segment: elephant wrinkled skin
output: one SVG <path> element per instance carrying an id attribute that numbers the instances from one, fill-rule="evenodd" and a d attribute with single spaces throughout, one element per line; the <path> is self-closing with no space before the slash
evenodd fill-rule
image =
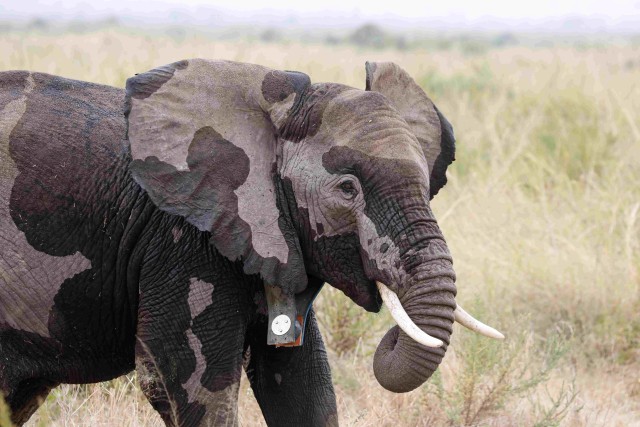
<path id="1" fill-rule="evenodd" d="M 443 358 L 452 331 L 456 289 L 451 257 L 428 202 L 446 182 L 445 170 L 455 157 L 452 127 L 406 72 L 392 63 L 367 63 L 366 91 L 332 83 L 312 84 L 306 74 L 271 70 L 259 65 L 192 59 L 157 68 L 129 79 L 125 90 L 25 71 L 0 72 L 0 387 L 12 410 L 12 422 L 22 425 L 50 390 L 61 383 L 84 383 L 108 380 L 136 368 L 143 391 L 168 426 L 237 425 L 238 384 L 243 366 L 268 425 L 337 425 L 336 403 L 325 350 L 312 310 L 302 322 L 303 338 L 301 347 L 267 346 L 269 309 L 273 311 L 265 286 L 292 301 L 328 282 L 365 309 L 376 312 L 382 305 L 376 282 L 388 288 L 412 323 L 442 346 L 426 348 L 395 326 L 383 338 L 374 357 L 374 373 L 382 386 L 397 393 L 414 389 L 428 379 Z"/>

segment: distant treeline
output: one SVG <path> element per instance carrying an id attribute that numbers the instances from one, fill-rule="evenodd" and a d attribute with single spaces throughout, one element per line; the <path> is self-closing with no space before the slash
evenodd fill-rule
<path id="1" fill-rule="evenodd" d="M 437 50 L 447 50 L 456 49 L 469 54 L 482 53 L 490 49 L 518 45 L 545 47 L 568 45 L 576 47 L 604 47 L 614 42 L 640 46 L 640 34 L 615 35 L 607 34 L 568 34 L 473 31 L 436 31 L 409 29 L 403 31 L 386 29 L 375 23 L 366 23 L 355 28 L 325 29 L 306 29 L 290 27 L 230 26 L 177 25 L 173 24 L 161 25 L 141 25 L 114 17 L 110 17 L 99 21 L 73 21 L 63 22 L 38 18 L 22 22 L 0 21 L 0 34 L 11 32 L 30 32 L 51 34 L 72 33 L 86 33 L 100 30 L 117 29 L 148 34 L 161 34 L 180 41 L 191 36 L 203 36 L 221 40 L 259 41 L 267 43 L 319 43 L 333 45 L 351 45 L 364 48 L 406 50 L 425 48 Z"/>

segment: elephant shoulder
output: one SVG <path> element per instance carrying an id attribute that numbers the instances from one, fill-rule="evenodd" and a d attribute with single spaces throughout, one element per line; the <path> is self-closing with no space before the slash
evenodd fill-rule
<path id="1" fill-rule="evenodd" d="M 34 150 L 44 151 L 53 150 L 58 152 L 81 145 L 87 146 L 87 142 L 105 141 L 108 145 L 115 140 L 121 147 L 125 134 L 125 125 L 123 113 L 124 97 L 124 90 L 104 85 L 65 78 L 44 73 L 21 71 L 0 72 L 0 109 L 2 116 L 0 124 L 6 145 L 11 145 L 11 154 L 17 164 L 22 153 L 31 158 Z"/>
<path id="2" fill-rule="evenodd" d="M 27 103 L 33 113 L 61 121 L 57 114 L 65 110 L 70 117 L 65 121 L 92 121 L 110 119 L 113 125 L 118 125 L 124 129 L 123 107 L 124 103 L 124 90 L 106 85 L 71 79 L 44 73 L 30 73 L 27 78 L 31 88 L 27 97 Z"/>
<path id="3" fill-rule="evenodd" d="M 45 73 L 17 70 L 0 72 L 0 109 L 12 101 L 25 97 L 28 104 L 42 97 L 55 97 L 61 103 L 72 109 L 80 109 L 90 106 L 107 110 L 116 115 L 122 116 L 122 109 L 124 98 L 124 90 L 111 86 L 71 79 Z M 36 109 L 43 110 L 47 105 L 35 105 Z M 70 102 L 75 99 L 75 104 Z"/>
<path id="4" fill-rule="evenodd" d="M 26 71 L 5 71 L 0 73 L 0 111 L 9 105 L 13 101 L 15 101 L 22 97 L 25 91 L 27 84 L 27 79 L 30 73 Z"/>
<path id="5" fill-rule="evenodd" d="M 89 160 L 104 149 L 108 151 L 120 150 L 125 136 L 125 125 L 123 113 L 124 90 L 104 85 L 65 78 L 43 73 L 18 71 L 14 72 L 0 73 L 0 98 L 15 99 L 22 103 L 20 117 L 11 132 L 10 139 L 11 155 L 18 166 L 25 156 L 32 161 L 37 153 L 50 153 L 55 159 L 76 150 L 82 150 L 82 156 L 75 160 Z M 41 157 L 42 161 L 52 157 Z"/>

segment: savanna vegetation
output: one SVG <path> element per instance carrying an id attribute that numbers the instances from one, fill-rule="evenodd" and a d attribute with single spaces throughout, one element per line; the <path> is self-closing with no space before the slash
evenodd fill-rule
<path id="1" fill-rule="evenodd" d="M 129 75 L 184 58 L 205 57 L 258 63 L 275 68 L 304 71 L 315 81 L 336 81 L 363 88 L 365 60 L 393 60 L 409 71 L 453 124 L 458 142 L 457 160 L 449 170 L 449 182 L 432 203 L 455 260 L 459 302 L 473 314 L 504 332 L 508 340 L 498 343 L 457 328 L 441 368 L 426 385 L 408 394 L 391 394 L 377 384 L 371 368 L 374 348 L 392 322 L 387 312 L 375 315 L 364 312 L 339 292 L 326 286 L 315 305 L 330 355 L 342 426 L 556 426 L 640 426 L 640 147 L 640 43 L 632 41 L 588 44 L 554 43 L 541 44 L 491 43 L 478 50 L 465 43 L 430 44 L 390 42 L 376 32 L 376 44 L 359 43 L 362 31 L 330 43 L 282 39 L 275 33 L 251 39 L 223 40 L 200 34 L 160 34 L 106 27 L 95 30 L 49 32 L 37 27 L 25 32 L 6 29 L 0 35 L 0 70 L 29 69 L 121 87 Z M 63 386 L 53 391 L 30 422 L 31 426 L 66 426 L 83 425 L 156 426 L 162 423 L 138 389 L 134 374 L 107 383 L 85 386 Z M 243 426 L 263 425 L 264 420 L 245 380 L 240 391 L 240 421 Z M 0 424 L 9 421 L 0 405 Z"/>

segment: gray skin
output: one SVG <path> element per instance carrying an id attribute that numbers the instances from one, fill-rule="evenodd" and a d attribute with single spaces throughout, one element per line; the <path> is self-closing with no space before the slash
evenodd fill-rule
<path id="1" fill-rule="evenodd" d="M 143 390 L 168 425 L 236 425 L 239 375 L 243 365 L 269 425 L 337 425 L 336 405 L 326 355 L 312 312 L 304 322 L 305 338 L 301 347 L 279 348 L 267 345 L 268 314 L 273 308 L 264 288 L 276 289 L 283 300 L 296 299 L 327 281 L 367 310 L 378 311 L 381 303 L 374 281 L 384 282 L 397 295 L 409 316 L 422 330 L 444 342 L 442 348 L 425 348 L 394 327 L 384 336 L 374 357 L 374 373 L 382 386 L 396 393 L 412 390 L 427 380 L 440 363 L 449 341 L 456 304 L 452 260 L 428 202 L 446 182 L 445 170 L 455 156 L 452 127 L 407 73 L 393 63 L 367 64 L 366 91 L 331 83 L 312 84 L 304 73 L 274 71 L 257 65 L 195 59 L 167 65 L 128 79 L 126 95 L 116 89 L 34 73 L 18 72 L 0 73 L 0 238 L 8 243 L 0 251 L 0 389 L 6 395 L 16 424 L 25 422 L 51 388 L 62 382 L 81 383 L 110 379 L 136 367 Z"/>

